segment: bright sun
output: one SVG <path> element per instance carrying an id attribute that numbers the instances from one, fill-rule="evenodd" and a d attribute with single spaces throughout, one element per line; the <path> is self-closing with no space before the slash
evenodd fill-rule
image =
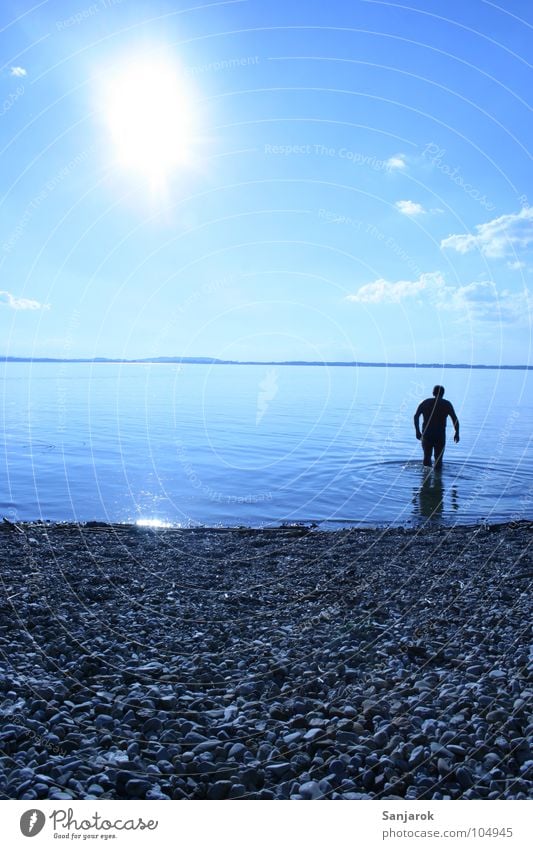
<path id="1" fill-rule="evenodd" d="M 135 170 L 153 183 L 161 183 L 175 169 L 188 161 L 191 149 L 193 111 L 183 84 L 175 68 L 170 61 L 139 60 L 112 72 L 107 77 L 104 93 L 104 107 L 105 117 L 115 146 L 118 164 Z"/>

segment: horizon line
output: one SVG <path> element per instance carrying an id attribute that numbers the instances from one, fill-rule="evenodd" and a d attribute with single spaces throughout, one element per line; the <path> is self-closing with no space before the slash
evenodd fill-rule
<path id="1" fill-rule="evenodd" d="M 31 362 L 127 364 L 176 364 L 247 365 L 310 366 L 353 367 L 381 367 L 428 368 L 494 369 L 532 370 L 533 366 L 526 364 L 498 364 L 438 363 L 394 362 L 322 360 L 227 360 L 211 357 L 188 357 L 168 356 L 139 358 L 83 357 L 68 358 L 54 357 L 21 357 L 6 355 L 0 357 L 0 362 Z"/>

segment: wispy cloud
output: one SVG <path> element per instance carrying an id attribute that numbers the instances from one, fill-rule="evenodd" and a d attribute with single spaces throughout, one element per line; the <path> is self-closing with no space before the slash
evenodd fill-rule
<path id="1" fill-rule="evenodd" d="M 396 155 L 392 156 L 387 160 L 385 164 L 388 170 L 393 171 L 402 171 L 407 168 L 407 164 L 405 160 L 405 155 L 400 153 Z"/>
<path id="2" fill-rule="evenodd" d="M 417 280 L 391 282 L 381 278 L 371 283 L 364 285 L 355 293 L 347 296 L 347 300 L 359 303 L 398 303 L 406 299 L 418 296 L 423 292 L 434 289 L 438 289 L 444 286 L 444 280 L 440 272 L 422 273 Z"/>
<path id="3" fill-rule="evenodd" d="M 19 77 L 26 77 L 27 75 L 27 70 L 24 68 L 20 66 L 12 66 L 10 69 L 10 76 Z"/>
<path id="4" fill-rule="evenodd" d="M 418 203 L 411 200 L 401 200 L 394 203 L 399 212 L 407 216 L 415 216 L 426 213 L 426 211 L 422 205 Z"/>
<path id="5" fill-rule="evenodd" d="M 466 234 L 452 235 L 441 241 L 441 248 L 451 248 L 463 254 L 478 248 L 483 255 L 493 258 L 499 258 L 511 254 L 518 248 L 527 248 L 533 245 L 533 207 L 524 207 L 519 213 L 507 214 L 475 227 L 476 234 Z"/>
<path id="6" fill-rule="evenodd" d="M 450 309 L 471 320 L 509 324 L 517 324 L 529 323 L 532 310 L 532 293 L 526 289 L 520 292 L 512 292 L 506 289 L 499 290 L 493 281 L 476 281 L 460 287 L 446 287 L 442 293 L 442 300 L 439 306 L 445 309 Z"/>
<path id="7" fill-rule="evenodd" d="M 522 324 L 530 322 L 532 310 L 532 293 L 525 289 L 520 292 L 512 292 L 507 289 L 499 290 L 493 281 L 477 281 L 461 286 L 449 286 L 441 272 L 422 273 L 416 280 L 388 281 L 384 279 L 379 279 L 363 286 L 355 293 L 347 296 L 348 301 L 366 304 L 397 304 L 409 300 L 440 310 L 446 310 L 454 313 L 459 320 L 490 322 L 498 322 L 508 324 Z"/>
<path id="8" fill-rule="evenodd" d="M 19 310 L 32 310 L 49 309 L 50 305 L 41 303 L 35 300 L 17 297 L 11 293 L 6 291 L 0 291 L 0 305 L 6 306 L 12 309 Z"/>
<path id="9" fill-rule="evenodd" d="M 515 261 L 511 261 L 507 263 L 507 267 L 511 270 L 521 270 L 525 268 L 526 267 L 526 263 L 522 261 L 517 260 Z"/>

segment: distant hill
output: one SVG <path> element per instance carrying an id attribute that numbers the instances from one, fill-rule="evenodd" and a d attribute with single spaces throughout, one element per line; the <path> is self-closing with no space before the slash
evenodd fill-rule
<path id="1" fill-rule="evenodd" d="M 346 361 L 316 361 L 294 360 L 282 361 L 226 360 L 209 357 L 159 357 L 130 359 L 97 357 L 93 358 L 68 358 L 0 356 L 0 362 L 21 363 L 33 362 L 52 363 L 137 364 L 198 364 L 231 365 L 307 366 L 355 367 L 412 368 L 480 369 L 523 370 L 531 370 L 533 366 L 529 365 L 509 365 L 450 363 L 413 363 Z"/>

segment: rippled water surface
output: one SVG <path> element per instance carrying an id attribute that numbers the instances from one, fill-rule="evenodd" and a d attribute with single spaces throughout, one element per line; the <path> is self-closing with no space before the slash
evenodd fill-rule
<path id="1" fill-rule="evenodd" d="M 531 372 L 521 371 L 322 367 L 12 363 L 1 367 L 3 456 L 0 462 L 0 508 L 3 515 L 16 519 L 154 521 L 185 525 L 258 525 L 316 521 L 330 527 L 354 523 L 364 525 L 407 525 L 430 521 L 448 524 L 530 518 L 533 512 L 531 429 L 533 403 Z M 420 443 L 415 440 L 412 416 L 419 401 L 431 394 L 433 383 L 443 383 L 461 421 L 461 443 L 454 446 L 450 424 L 443 473 L 422 474 Z"/>

